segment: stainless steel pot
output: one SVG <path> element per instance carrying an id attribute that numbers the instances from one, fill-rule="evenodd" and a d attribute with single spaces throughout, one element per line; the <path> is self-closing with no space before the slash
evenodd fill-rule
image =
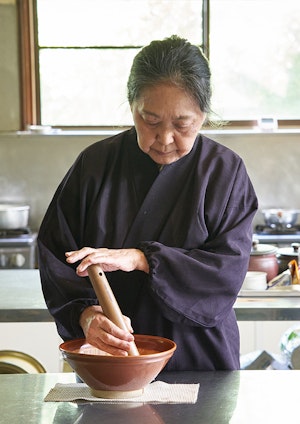
<path id="1" fill-rule="evenodd" d="M 283 208 L 279 209 L 273 208 L 271 209 L 264 209 L 261 211 L 264 217 L 265 223 L 267 225 L 271 227 L 284 227 L 289 228 L 296 224 L 300 210 L 296 209 L 285 209 Z"/>
<path id="2" fill-rule="evenodd" d="M 29 211 L 30 207 L 28 205 L 6 204 L 0 204 L 0 229 L 4 230 L 19 229 L 28 227 Z"/>

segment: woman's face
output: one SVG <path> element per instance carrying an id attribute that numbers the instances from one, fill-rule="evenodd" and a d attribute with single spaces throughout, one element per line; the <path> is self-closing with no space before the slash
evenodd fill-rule
<path id="1" fill-rule="evenodd" d="M 160 165 L 166 165 L 174 162 L 186 155 L 191 151 L 196 137 L 205 119 L 205 113 L 201 111 L 199 107 L 193 99 L 182 89 L 174 85 L 162 83 L 155 86 L 144 89 L 140 97 L 131 105 L 131 109 L 135 126 L 137 133 L 138 143 L 141 150 L 150 156 L 153 161 Z"/>

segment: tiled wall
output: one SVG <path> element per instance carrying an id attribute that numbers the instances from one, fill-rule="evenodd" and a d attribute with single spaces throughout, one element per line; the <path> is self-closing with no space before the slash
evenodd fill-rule
<path id="1" fill-rule="evenodd" d="M 90 135 L 32 135 L 0 134 L 0 202 L 6 199 L 16 201 L 29 202 L 31 209 L 30 224 L 33 229 L 37 229 L 59 182 L 81 150 L 86 146 L 104 137 L 98 134 Z M 260 207 L 283 207 L 300 208 L 300 131 L 292 133 L 276 133 L 272 134 L 260 133 L 245 134 L 229 133 L 215 133 L 206 135 L 224 144 L 240 154 L 246 165 L 259 199 Z M 263 219 L 258 213 L 255 222 Z"/>

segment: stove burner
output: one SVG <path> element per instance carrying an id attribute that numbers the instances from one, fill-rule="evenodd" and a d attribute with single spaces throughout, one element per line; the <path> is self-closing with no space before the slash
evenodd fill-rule
<path id="1" fill-rule="evenodd" d="M 279 225 L 274 227 L 272 227 L 264 225 L 256 225 L 255 230 L 256 234 L 261 235 L 296 235 L 300 234 L 300 225 L 296 225 L 292 227 L 280 226 Z"/>
<path id="2" fill-rule="evenodd" d="M 28 235 L 31 234 L 31 230 L 28 228 L 22 228 L 18 229 L 0 229 L 0 239 L 3 238 L 14 238 L 20 236 Z"/>
<path id="3" fill-rule="evenodd" d="M 3 269 L 32 269 L 37 267 L 36 248 L 37 233 L 32 232 L 29 228 L 12 229 L 0 229 L 0 271 Z"/>

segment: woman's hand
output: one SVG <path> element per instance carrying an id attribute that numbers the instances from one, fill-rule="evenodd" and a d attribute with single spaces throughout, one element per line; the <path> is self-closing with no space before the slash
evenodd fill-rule
<path id="1" fill-rule="evenodd" d="M 143 271 L 149 274 L 149 266 L 145 256 L 141 250 L 132 248 L 133 249 L 112 249 L 102 248 L 96 249 L 88 247 L 75 251 L 66 252 L 66 261 L 69 263 L 74 263 L 78 261 L 81 261 L 76 270 L 77 274 L 80 276 L 88 276 L 87 268 L 93 264 L 99 264 L 103 271 L 106 272 L 120 270 L 128 272 L 135 270 Z"/>
<path id="2" fill-rule="evenodd" d="M 82 313 L 80 317 L 80 324 L 84 332 L 87 342 L 96 347 L 112 355 L 127 356 L 130 349 L 130 343 L 135 340 L 132 334 L 131 335 L 132 330 L 129 318 L 124 316 L 125 321 L 128 328 L 128 333 L 118 327 L 103 314 L 101 306 L 95 305 L 86 308 Z"/>
<path id="3" fill-rule="evenodd" d="M 80 319 L 80 324 L 84 332 L 87 342 L 96 347 L 110 354 L 127 356 L 134 338 L 131 332 L 133 332 L 128 316 L 124 318 L 128 328 L 128 331 L 121 329 L 106 317 L 103 313 L 101 306 L 94 305 L 86 308 L 81 314 Z M 137 249 L 111 249 L 101 248 L 97 249 L 85 247 L 77 251 L 66 252 L 66 261 L 71 264 L 81 261 L 77 267 L 76 271 L 79 276 L 88 276 L 87 268 L 93 264 L 98 264 L 104 272 L 109 271 L 122 270 L 128 272 L 135 270 L 139 270 L 149 273 L 149 268 L 148 263 L 143 252 Z"/>

